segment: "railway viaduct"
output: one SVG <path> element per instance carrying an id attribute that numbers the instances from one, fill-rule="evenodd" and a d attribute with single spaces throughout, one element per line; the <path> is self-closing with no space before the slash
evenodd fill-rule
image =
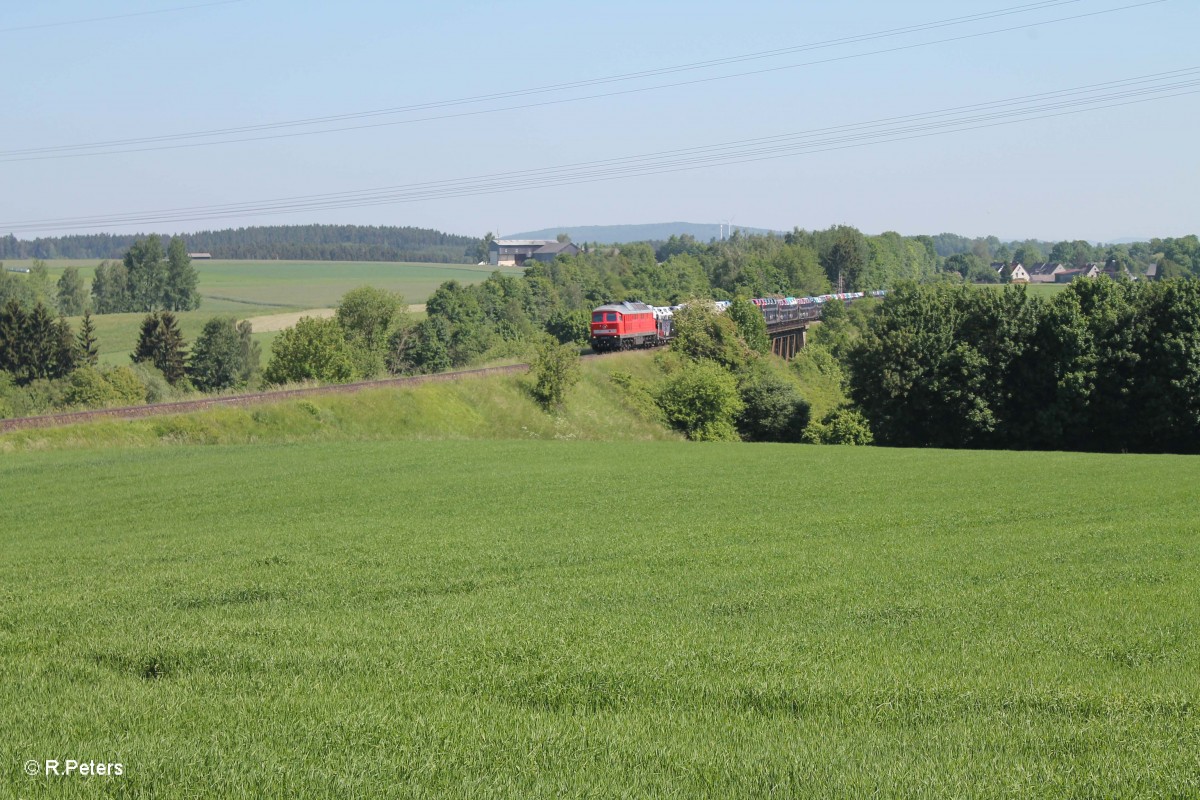
<path id="1" fill-rule="evenodd" d="M 781 321 L 766 325 L 771 344 L 771 352 L 787 360 L 793 359 L 798 351 L 806 345 L 807 331 L 809 327 L 815 320 L 803 320 Z"/>

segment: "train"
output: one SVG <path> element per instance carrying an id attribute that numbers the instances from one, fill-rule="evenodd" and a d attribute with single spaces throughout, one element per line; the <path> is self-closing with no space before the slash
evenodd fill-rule
<path id="1" fill-rule="evenodd" d="M 592 349 L 597 352 L 607 352 L 655 347 L 668 343 L 673 336 L 672 322 L 674 313 L 684 306 L 655 306 L 633 301 L 601 305 L 593 310 L 590 324 Z M 884 291 L 832 294 L 807 297 L 776 297 L 754 298 L 750 301 L 761 311 L 768 326 L 819 319 L 824 305 L 830 302 L 842 302 L 847 305 L 863 297 L 883 297 Z M 730 301 L 715 301 L 718 313 L 724 312 L 730 305 Z"/>

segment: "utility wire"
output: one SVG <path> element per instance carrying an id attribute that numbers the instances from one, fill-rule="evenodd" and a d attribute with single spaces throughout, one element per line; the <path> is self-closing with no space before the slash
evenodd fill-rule
<path id="1" fill-rule="evenodd" d="M 76 25 L 88 23 L 114 20 L 161 14 L 245 2 L 245 0 L 215 0 L 217 1 L 191 5 L 106 16 L 20 26 L 16 27 L 0 28 L 0 33 L 7 33 Z"/>
<path id="2" fill-rule="evenodd" d="M 552 167 L 379 188 L 362 191 L 308 195 L 264 201 L 181 208 L 113 215 L 33 220 L 0 224 L 0 230 L 57 230 L 247 217 L 394 204 L 563 186 L 732 165 L 975 130 L 1125 106 L 1200 93 L 1200 66 L 1088 86 L 917 114 L 780 135 Z"/>
<path id="3" fill-rule="evenodd" d="M 846 43 L 897 36 L 916 31 L 944 27 L 1074 3 L 1082 0 L 1054 0 L 1047 2 L 984 13 L 906 28 L 771 51 L 572 83 L 389 109 L 209 131 L 70 145 L 0 151 L 0 163 L 47 160 L 157 151 L 290 138 L 477 116 L 675 88 L 752 76 L 897 52 L 989 36 L 1160 4 L 1168 0 L 1149 0 L 1112 8 L 975 33 L 836 57 L 642 87 L 499 107 L 398 120 L 274 134 L 221 139 L 217 141 L 185 141 L 191 139 L 216 137 L 386 115 L 471 104 L 494 99 L 533 95 L 635 79 L 648 76 L 708 68 L 714 65 L 772 57 L 778 54 L 828 48 Z M 129 147 L 137 144 L 152 144 L 145 147 Z M 184 143 L 161 144 L 171 141 Z"/>

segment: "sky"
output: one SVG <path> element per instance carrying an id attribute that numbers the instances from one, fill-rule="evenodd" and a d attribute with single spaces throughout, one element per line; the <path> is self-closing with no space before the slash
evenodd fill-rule
<path id="1" fill-rule="evenodd" d="M 1104 241 L 1200 233 L 1199 73 L 1161 74 L 1199 68 L 1200 3 L 1195 0 L 904 0 L 552 3 L 455 0 L 419 4 L 361 0 L 48 0 L 6 4 L 0 16 L 0 235 L 35 236 L 106 231 L 172 233 L 263 224 L 345 223 L 426 227 L 466 235 L 569 226 L 687 221 L 791 230 L 849 223 L 865 231 Z M 295 213 L 267 213 L 263 202 L 337 193 Z M 1035 95 L 1153 75 L 1160 77 L 1068 97 Z M 998 110 L 964 107 L 1018 98 L 1018 117 L 975 117 Z M 415 106 L 427 108 L 313 124 L 283 123 Z M 748 141 L 799 133 L 791 149 Z M 156 138 L 266 125 L 221 137 Z M 468 180 L 435 197 L 430 183 Z M 564 165 L 643 157 L 563 172 Z M 580 82 L 587 84 L 526 95 L 523 90 Z M 381 187 L 403 187 L 398 194 L 355 195 Z M 151 142 L 95 147 L 95 143 L 154 138 Z M 735 142 L 725 150 L 679 151 Z"/>

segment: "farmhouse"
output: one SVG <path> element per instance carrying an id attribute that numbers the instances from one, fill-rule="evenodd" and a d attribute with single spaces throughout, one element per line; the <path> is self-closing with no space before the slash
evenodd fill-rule
<path id="1" fill-rule="evenodd" d="M 550 262 L 560 255 L 577 255 L 580 251 L 577 246 L 569 242 L 560 242 L 552 240 L 501 240 L 492 240 L 489 249 L 489 264 L 496 266 L 522 266 L 527 259 Z"/>
<path id="2" fill-rule="evenodd" d="M 1004 262 L 993 262 L 992 267 L 1001 278 L 1007 278 L 1008 282 L 1015 284 L 1026 284 L 1030 282 L 1030 276 L 1021 263 L 1015 262 L 1011 264 Z"/>

